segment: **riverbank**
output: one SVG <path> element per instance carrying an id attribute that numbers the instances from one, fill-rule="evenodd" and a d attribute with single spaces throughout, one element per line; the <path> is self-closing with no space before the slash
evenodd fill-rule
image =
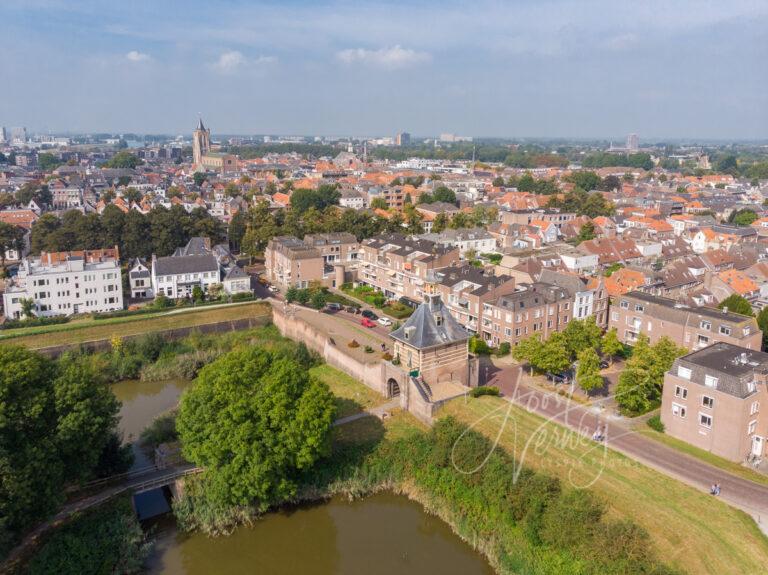
<path id="1" fill-rule="evenodd" d="M 658 562 L 644 530 L 629 522 L 614 520 L 604 515 L 604 506 L 590 491 L 567 489 L 555 478 L 523 469 L 517 475 L 515 463 L 505 452 L 493 449 L 489 441 L 452 419 L 443 419 L 428 431 L 407 414 L 400 412 L 383 421 L 372 418 L 362 419 L 334 429 L 332 454 L 320 462 L 302 479 L 299 494 L 288 504 L 342 497 L 354 499 L 385 491 L 405 495 L 448 524 L 456 534 L 484 556 L 499 574 L 526 573 L 676 573 Z M 204 478 L 195 478 L 188 482 L 181 500 L 173 506 L 182 527 L 226 533 L 243 523 L 248 524 L 259 519 L 248 509 L 240 508 L 207 524 L 217 512 L 204 504 Z"/>

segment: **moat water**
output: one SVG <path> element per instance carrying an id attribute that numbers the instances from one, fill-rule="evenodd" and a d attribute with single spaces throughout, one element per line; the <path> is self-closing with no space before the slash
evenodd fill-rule
<path id="1" fill-rule="evenodd" d="M 386 493 L 351 502 L 344 499 L 334 499 L 328 502 L 286 508 L 266 515 L 249 527 L 241 527 L 228 537 L 211 538 L 199 533 L 182 533 L 177 528 L 165 494 L 158 490 L 137 497 L 136 508 L 145 526 L 151 532 L 156 543 L 146 565 L 148 573 L 178 575 L 228 574 L 311 575 L 403 575 L 433 573 L 444 575 L 491 575 L 493 571 L 484 558 L 453 533 L 447 524 L 425 512 L 421 506 L 403 496 Z M 174 407 L 188 382 L 182 381 L 149 382 L 125 381 L 114 385 L 113 390 L 122 403 L 121 426 L 126 441 L 134 441 L 157 416 Z M 149 455 L 134 447 L 136 456 L 135 469 L 150 464 Z"/>

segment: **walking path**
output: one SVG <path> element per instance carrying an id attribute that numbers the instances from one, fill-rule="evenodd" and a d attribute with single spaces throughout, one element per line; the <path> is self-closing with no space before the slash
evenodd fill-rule
<path id="1" fill-rule="evenodd" d="M 529 411 L 590 437 L 599 425 L 604 425 L 607 445 L 611 448 L 691 486 L 709 493 L 710 487 L 717 482 L 723 488 L 719 497 L 729 504 L 751 514 L 764 534 L 768 535 L 768 487 L 739 477 L 637 433 L 627 427 L 620 419 L 594 413 L 589 407 L 580 405 L 556 394 L 545 392 L 525 381 L 527 377 L 519 366 L 512 366 L 496 372 L 487 384 L 498 386 L 506 399 Z"/>
<path id="2" fill-rule="evenodd" d="M 399 398 L 395 398 L 385 403 L 365 410 L 361 412 L 337 419 L 333 424 L 335 426 L 342 425 L 365 417 L 374 416 L 382 420 L 384 413 L 400 406 L 400 402 Z"/>

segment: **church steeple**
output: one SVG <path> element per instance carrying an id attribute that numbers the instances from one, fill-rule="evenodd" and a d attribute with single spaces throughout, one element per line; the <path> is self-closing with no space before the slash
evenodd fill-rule
<path id="1" fill-rule="evenodd" d="M 199 116 L 199 119 L 198 130 L 204 131 L 205 129 L 201 116 Z"/>

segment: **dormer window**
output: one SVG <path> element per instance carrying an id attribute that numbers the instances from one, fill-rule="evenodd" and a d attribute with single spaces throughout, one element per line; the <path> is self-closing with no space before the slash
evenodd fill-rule
<path id="1" fill-rule="evenodd" d="M 716 387 L 718 382 L 718 378 L 710 375 L 705 375 L 705 385 L 708 387 Z"/>
<path id="2" fill-rule="evenodd" d="M 434 316 L 435 322 L 438 327 L 442 325 L 442 314 L 435 314 Z"/>
<path id="3" fill-rule="evenodd" d="M 702 321 L 700 324 L 701 329 L 707 330 L 707 331 L 711 330 L 711 322 L 707 321 Z"/>

